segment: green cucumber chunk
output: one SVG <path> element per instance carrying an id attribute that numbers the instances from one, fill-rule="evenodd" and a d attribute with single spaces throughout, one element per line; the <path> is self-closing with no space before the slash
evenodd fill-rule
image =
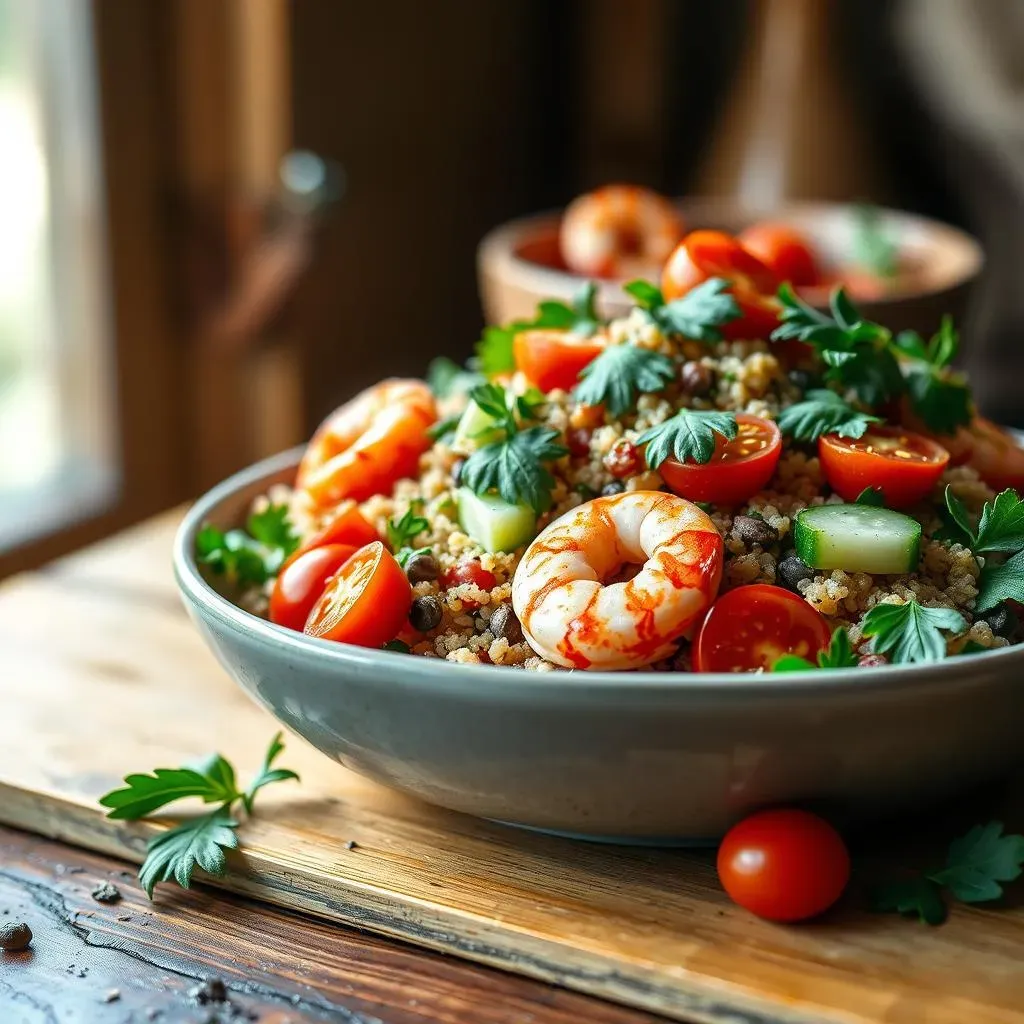
<path id="1" fill-rule="evenodd" d="M 468 455 L 477 449 L 504 437 L 504 432 L 492 417 L 485 412 L 474 402 L 470 401 L 463 413 L 456 427 L 455 433 L 450 445 L 451 449 L 458 454 Z"/>
<path id="2" fill-rule="evenodd" d="M 461 487 L 457 492 L 459 522 L 463 530 L 489 552 L 510 552 L 526 544 L 534 537 L 536 525 L 536 513 L 528 505 L 508 503 L 496 495 L 478 495 L 467 487 Z"/>
<path id="3" fill-rule="evenodd" d="M 818 569 L 839 569 L 877 574 L 900 574 L 915 571 L 919 559 L 922 530 L 920 523 L 905 514 L 879 507 L 853 504 L 830 504 L 803 509 L 796 517 L 794 531 L 795 552 L 808 566 Z"/>

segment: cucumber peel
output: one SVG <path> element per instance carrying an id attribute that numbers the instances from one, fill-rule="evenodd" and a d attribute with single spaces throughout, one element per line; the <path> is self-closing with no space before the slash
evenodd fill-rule
<path id="1" fill-rule="evenodd" d="M 816 569 L 837 569 L 886 575 L 912 572 L 916 569 L 920 555 L 922 529 L 920 523 L 905 514 L 888 509 L 862 504 L 830 504 L 806 508 L 796 515 L 794 527 L 794 541 L 797 554 L 806 565 Z"/>

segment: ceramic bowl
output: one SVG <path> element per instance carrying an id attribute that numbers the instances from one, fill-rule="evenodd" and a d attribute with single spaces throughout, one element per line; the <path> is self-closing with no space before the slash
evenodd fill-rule
<path id="1" fill-rule="evenodd" d="M 961 323 L 970 286 L 984 264 L 981 246 L 971 236 L 949 225 L 909 213 L 883 209 L 879 211 L 882 229 L 898 243 L 906 265 L 906 275 L 883 300 L 857 302 L 866 316 L 896 331 L 910 329 L 930 334 L 947 312 Z M 560 213 L 549 212 L 513 221 L 493 230 L 480 243 L 477 260 L 479 285 L 486 323 L 500 324 L 533 316 L 539 301 L 550 298 L 571 300 L 585 278 L 560 268 L 558 233 Z M 687 229 L 718 228 L 734 234 L 761 218 L 784 222 L 804 233 L 827 265 L 837 265 L 850 250 L 854 224 L 849 204 L 795 201 L 765 213 L 728 199 L 684 198 L 677 203 Z M 599 304 L 605 316 L 618 316 L 631 306 L 618 281 L 601 281 L 599 287 Z M 828 302 L 823 292 L 819 306 Z"/>
<path id="2" fill-rule="evenodd" d="M 797 801 L 849 822 L 937 799 L 1001 774 L 1022 757 L 1024 646 L 915 667 L 891 667 L 773 676 L 571 672 L 534 673 L 492 666 L 469 666 L 312 639 L 265 621 L 233 605 L 206 581 L 193 555 L 196 533 L 208 521 L 226 529 L 242 521 L 252 500 L 277 482 L 292 482 L 300 452 L 291 451 L 257 464 L 212 489 L 190 509 L 175 539 L 174 570 L 187 610 L 206 641 L 233 679 L 284 724 L 333 759 L 371 779 L 448 808 L 508 823 L 589 838 L 664 843 L 711 841 L 752 808 Z"/>

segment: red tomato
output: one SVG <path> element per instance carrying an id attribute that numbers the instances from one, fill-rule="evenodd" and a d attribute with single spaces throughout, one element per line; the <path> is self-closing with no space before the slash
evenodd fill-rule
<path id="1" fill-rule="evenodd" d="M 784 224 L 763 222 L 745 229 L 738 237 L 738 241 L 751 253 L 759 259 L 783 281 L 787 281 L 796 287 L 816 285 L 821 281 L 821 274 L 814 254 L 806 238 L 798 231 Z"/>
<path id="2" fill-rule="evenodd" d="M 782 448 L 781 432 L 773 421 L 746 414 L 737 414 L 738 432 L 736 438 L 728 441 L 719 436 L 713 457 L 707 464 L 683 463 L 671 457 L 658 467 L 658 471 L 673 492 L 692 501 L 701 501 L 719 504 L 740 504 L 756 494 L 768 483 L 778 463 Z"/>
<path id="3" fill-rule="evenodd" d="M 441 576 L 440 584 L 443 589 L 450 589 L 465 584 L 473 584 L 485 591 L 491 591 L 497 584 L 497 580 L 494 574 L 484 568 L 478 559 L 472 558 L 461 561 L 454 567 L 445 571 Z M 472 600 L 462 599 L 465 607 L 469 609 L 478 607 L 478 603 Z"/>
<path id="4" fill-rule="evenodd" d="M 1024 450 L 1014 438 L 988 419 L 978 416 L 965 428 L 974 445 L 967 461 L 990 487 L 997 491 L 1010 488 L 1024 493 Z"/>
<path id="5" fill-rule="evenodd" d="M 949 462 L 949 452 L 939 444 L 921 435 L 897 427 L 873 426 L 859 439 L 842 438 L 836 435 L 824 435 L 819 439 L 818 450 L 823 472 L 834 491 L 847 501 L 853 501 L 868 486 L 882 490 L 887 506 L 901 508 L 917 503 L 932 491 Z"/>
<path id="6" fill-rule="evenodd" d="M 328 544 L 297 553 L 284 564 L 276 580 L 270 597 L 269 614 L 272 622 L 301 632 L 313 607 L 325 589 L 327 582 L 358 549 L 355 545 L 339 544 Z"/>
<path id="7" fill-rule="evenodd" d="M 821 614 L 799 596 L 780 587 L 764 584 L 738 586 L 717 599 L 702 623 L 693 644 L 693 670 L 700 672 L 747 672 L 770 669 L 782 655 L 793 654 L 813 661 L 817 653 L 827 648 L 831 638 L 830 628 Z"/>
<path id="8" fill-rule="evenodd" d="M 361 513 L 354 501 L 347 500 L 340 504 L 331 518 L 300 547 L 289 558 L 284 564 L 287 565 L 310 550 L 329 544 L 343 544 L 351 546 L 353 550 L 379 539 L 377 532 Z"/>
<path id="9" fill-rule="evenodd" d="M 328 581 L 325 589 L 311 610 L 304 628 L 306 635 L 373 648 L 378 648 L 395 637 L 406 622 L 412 602 L 412 590 L 404 571 L 379 540 L 358 549 Z"/>
<path id="10" fill-rule="evenodd" d="M 581 338 L 567 331 L 555 329 L 536 329 L 520 332 L 514 336 L 514 357 L 517 368 L 524 373 L 529 382 L 545 393 L 555 389 L 571 390 L 577 382 L 580 372 L 602 352 L 605 346 L 605 339 L 601 334 L 588 338 Z"/>
<path id="11" fill-rule="evenodd" d="M 734 826 L 723 839 L 717 855 L 717 870 L 722 886 L 733 901 L 756 915 L 773 921 L 792 922 L 816 916 L 834 904 L 846 887 L 850 874 L 850 858 L 843 840 L 831 825 L 815 815 L 796 809 L 775 809 L 756 813 Z"/>
<path id="12" fill-rule="evenodd" d="M 687 235 L 669 258 L 662 272 L 662 292 L 667 301 L 680 297 L 711 277 L 722 277 L 732 282 L 731 292 L 742 312 L 741 318 L 724 325 L 721 330 L 726 338 L 765 338 L 777 325 L 780 306 L 776 296 L 780 281 L 774 273 L 730 235 L 718 231 L 700 230 Z"/>

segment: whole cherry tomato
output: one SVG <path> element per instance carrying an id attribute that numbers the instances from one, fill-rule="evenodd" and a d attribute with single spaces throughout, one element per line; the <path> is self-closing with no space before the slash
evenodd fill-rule
<path id="1" fill-rule="evenodd" d="M 709 278 L 720 277 L 732 282 L 730 290 L 740 309 L 741 317 L 721 327 L 725 338 L 765 338 L 777 326 L 780 305 L 776 296 L 780 282 L 775 273 L 748 251 L 733 237 L 720 231 L 698 230 L 686 236 L 669 258 L 662 272 L 662 293 L 667 302 L 681 297 Z"/>
<path id="2" fill-rule="evenodd" d="M 762 222 L 746 229 L 739 234 L 738 241 L 751 253 L 758 258 L 783 281 L 789 281 L 794 287 L 811 286 L 820 283 L 821 275 L 815 255 L 807 239 L 798 230 L 783 224 L 768 222 Z"/>
<path id="3" fill-rule="evenodd" d="M 792 922 L 817 916 L 835 903 L 847 885 L 850 874 L 850 858 L 843 840 L 829 823 L 810 813 L 795 809 L 775 809 L 756 813 L 734 826 L 723 839 L 717 855 L 717 871 L 724 889 L 733 901 L 757 915 L 773 921 Z"/>
<path id="4" fill-rule="evenodd" d="M 355 545 L 341 544 L 327 544 L 293 555 L 281 568 L 270 597 L 269 614 L 272 622 L 301 632 L 312 608 L 323 592 L 329 580 L 358 549 Z"/>
<path id="5" fill-rule="evenodd" d="M 897 427 L 871 426 L 861 438 L 853 439 L 832 434 L 821 436 L 818 445 L 819 456 L 824 474 L 833 490 L 847 501 L 853 502 L 866 487 L 881 489 L 886 505 L 895 508 L 903 508 L 918 502 L 932 491 L 950 460 L 949 452 L 937 443 L 921 435 Z"/>
<path id="6" fill-rule="evenodd" d="M 706 464 L 684 462 L 669 458 L 656 468 L 672 492 L 689 500 L 725 504 L 738 504 L 747 500 L 762 489 L 772 477 L 782 452 L 782 433 L 773 421 L 746 414 L 737 414 L 738 434 L 732 441 L 719 436 L 712 459 Z"/>
<path id="7" fill-rule="evenodd" d="M 311 610 L 303 630 L 310 636 L 368 647 L 377 648 L 396 637 L 405 624 L 412 602 L 411 586 L 402 568 L 380 541 L 375 541 L 356 551 L 328 581 L 325 589 Z"/>
<path id="8" fill-rule="evenodd" d="M 580 372 L 602 352 L 606 343 L 603 335 L 582 338 L 568 331 L 555 329 L 536 329 L 521 332 L 515 335 L 513 345 L 515 363 L 518 369 L 523 372 L 529 382 L 545 393 L 555 389 L 570 391 L 577 382 Z"/>
<path id="9" fill-rule="evenodd" d="M 764 584 L 751 584 L 737 587 L 718 598 L 706 616 L 693 643 L 693 665 L 696 672 L 750 672 L 770 669 L 780 657 L 790 653 L 813 661 L 818 653 L 828 647 L 831 639 L 830 627 L 821 614 L 799 596 L 780 587 Z"/>

